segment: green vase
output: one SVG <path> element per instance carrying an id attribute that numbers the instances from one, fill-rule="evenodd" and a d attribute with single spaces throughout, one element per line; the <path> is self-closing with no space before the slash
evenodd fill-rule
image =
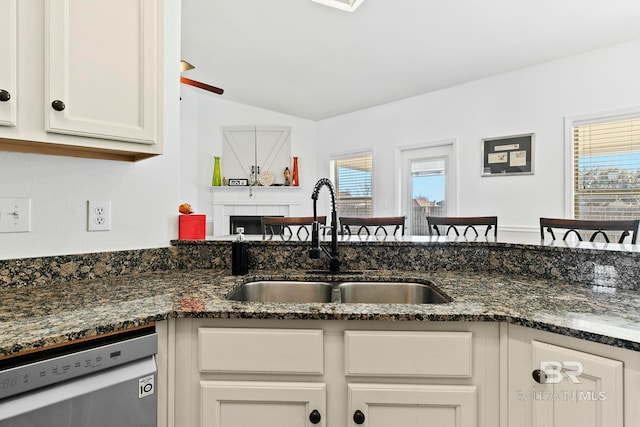
<path id="1" fill-rule="evenodd" d="M 222 184 L 221 176 L 220 161 L 220 157 L 215 155 L 214 160 L 214 170 L 213 175 L 212 186 L 221 186 Z"/>

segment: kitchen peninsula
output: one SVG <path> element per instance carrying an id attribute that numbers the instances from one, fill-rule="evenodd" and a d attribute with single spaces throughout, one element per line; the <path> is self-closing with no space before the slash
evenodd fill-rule
<path id="1" fill-rule="evenodd" d="M 420 237 L 341 239 L 339 246 L 342 273 L 332 275 L 323 272 L 328 259 L 310 260 L 307 253 L 310 242 L 249 235 L 250 271 L 245 277 L 230 275 L 232 237 L 199 241 L 173 241 L 171 248 L 0 261 L 1 307 L 0 314 L 0 355 L 7 356 L 34 349 L 156 322 L 167 335 L 165 349 L 174 348 L 185 363 L 181 369 L 197 369 L 176 382 L 195 404 L 179 410 L 195 420 L 200 409 L 196 392 L 198 370 L 193 364 L 198 357 L 198 333 L 244 329 L 271 332 L 275 329 L 325 331 L 325 339 L 355 331 L 351 343 L 367 330 L 445 334 L 454 331 L 473 335 L 473 353 L 482 359 L 462 383 L 482 389 L 478 411 L 483 420 L 496 420 L 492 413 L 498 410 L 486 399 L 489 391 L 512 389 L 519 382 L 517 374 L 509 372 L 509 354 L 532 351 L 519 349 L 517 343 L 530 341 L 561 344 L 574 349 L 625 362 L 625 387 L 638 387 L 640 352 L 640 251 L 637 247 L 620 245 L 545 243 L 507 243 Z M 451 303 L 437 304 L 246 303 L 224 299 L 234 289 L 250 280 L 279 280 L 372 281 L 411 281 L 431 284 L 452 299 Z M 487 390 L 477 375 L 498 369 L 517 383 L 493 384 Z M 339 357 L 325 353 L 327 369 L 333 370 Z M 211 380 L 216 375 L 207 373 L 203 379 Z M 524 339 L 512 341 L 518 334 Z"/>
<path id="2" fill-rule="evenodd" d="M 4 355 L 90 334 L 97 334 L 135 324 L 175 317 L 239 317 L 277 318 L 283 313 L 305 319 L 315 318 L 411 320 L 481 320 L 514 322 L 616 346 L 640 351 L 640 246 L 591 243 L 504 243 L 482 240 L 418 237 L 342 237 L 339 245 L 342 271 L 362 270 L 364 274 L 355 280 L 410 278 L 430 281 L 454 299 L 450 304 L 424 306 L 310 304 L 306 305 L 242 303 L 227 301 L 223 298 L 236 286 L 256 278 L 277 278 L 354 280 L 353 276 L 312 274 L 306 271 L 325 268 L 326 259 L 310 260 L 307 254 L 308 242 L 280 238 L 264 239 L 260 236 L 249 236 L 250 267 L 248 276 L 231 276 L 231 237 L 197 241 L 172 241 L 173 247 L 167 248 L 0 261 L 0 290 L 3 300 L 0 328 L 0 354 Z M 91 324 L 101 318 L 104 324 Z"/>

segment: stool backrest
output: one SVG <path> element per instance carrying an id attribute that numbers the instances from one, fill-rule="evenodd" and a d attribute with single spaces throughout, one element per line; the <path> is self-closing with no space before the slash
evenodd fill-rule
<path id="1" fill-rule="evenodd" d="M 459 226 L 462 231 L 462 235 L 466 237 L 468 231 L 473 231 L 477 238 L 479 234 L 476 228 L 482 226 L 486 227 L 484 235 L 486 238 L 491 230 L 493 230 L 494 237 L 497 237 L 497 216 L 469 217 L 439 217 L 427 216 L 427 222 L 429 231 L 429 235 L 447 236 L 452 229 L 456 236 L 460 236 Z"/>
<path id="2" fill-rule="evenodd" d="M 540 218 L 540 227 L 541 239 L 545 239 L 545 230 L 550 234 L 552 241 L 556 239 L 554 229 L 565 230 L 561 240 L 565 240 L 572 234 L 576 236 L 581 242 L 583 239 L 580 231 L 592 232 L 589 241 L 593 242 L 600 234 L 608 244 L 612 233 L 621 233 L 618 243 L 623 243 L 627 236 L 631 236 L 630 243 L 636 244 L 640 219 L 632 220 L 583 220 L 550 218 Z"/>
<path id="3" fill-rule="evenodd" d="M 262 217 L 263 236 L 272 236 L 275 234 L 283 236 L 287 234 L 286 231 L 288 231 L 289 235 L 293 235 L 293 228 L 296 228 L 296 236 L 299 238 L 305 238 L 309 237 L 314 219 L 314 217 L 288 217 L 266 216 Z M 319 224 L 326 225 L 327 216 L 319 216 L 318 219 Z M 306 234 L 302 235 L 303 230 Z"/>
<path id="4" fill-rule="evenodd" d="M 404 235 L 405 224 L 406 216 L 398 216 L 396 217 L 340 217 L 339 220 L 342 232 L 344 234 L 353 235 L 351 234 L 359 235 L 363 232 L 367 235 L 388 235 L 389 233 L 386 227 L 393 227 L 392 235 L 397 235 L 400 231 L 400 235 Z"/>

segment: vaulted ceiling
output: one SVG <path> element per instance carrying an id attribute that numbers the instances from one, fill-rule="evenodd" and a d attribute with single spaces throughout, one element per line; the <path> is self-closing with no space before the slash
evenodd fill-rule
<path id="1" fill-rule="evenodd" d="M 341 11 L 307 0 L 182 0 L 182 57 L 197 67 L 184 73 L 185 77 L 223 88 L 225 99 L 313 120 L 319 120 L 437 90 L 470 81 L 640 38 L 640 0 L 367 0 L 354 12 Z"/>

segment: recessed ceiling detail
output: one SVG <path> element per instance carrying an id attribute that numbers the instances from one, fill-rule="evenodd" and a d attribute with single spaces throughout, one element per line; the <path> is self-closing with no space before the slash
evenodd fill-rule
<path id="1" fill-rule="evenodd" d="M 352 12 L 356 10 L 365 0 L 311 0 L 314 2 L 321 4 L 339 9 L 345 11 Z"/>

